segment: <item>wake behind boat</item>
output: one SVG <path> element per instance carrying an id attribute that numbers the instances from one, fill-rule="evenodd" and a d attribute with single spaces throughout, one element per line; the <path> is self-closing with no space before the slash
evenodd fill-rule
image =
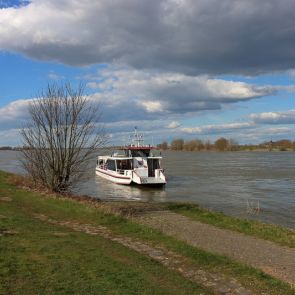
<path id="1" fill-rule="evenodd" d="M 156 148 L 149 145 L 143 145 L 143 135 L 137 133 L 136 128 L 135 130 L 132 144 L 119 148 L 118 152 L 114 152 L 110 155 L 104 156 L 98 156 L 96 168 L 96 174 L 104 178 L 119 184 L 128 184 L 135 183 L 141 185 L 166 185 L 166 179 L 161 164 L 162 156 L 155 156 L 152 151 Z"/>

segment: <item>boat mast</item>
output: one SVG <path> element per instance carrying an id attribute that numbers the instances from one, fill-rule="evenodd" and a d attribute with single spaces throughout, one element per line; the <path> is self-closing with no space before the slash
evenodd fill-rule
<path id="1" fill-rule="evenodd" d="M 138 147 L 139 147 L 143 146 L 144 138 L 143 139 L 143 134 L 139 134 L 137 131 L 137 127 L 134 128 L 134 133 L 133 140 L 132 140 L 134 144 L 132 145 Z"/>

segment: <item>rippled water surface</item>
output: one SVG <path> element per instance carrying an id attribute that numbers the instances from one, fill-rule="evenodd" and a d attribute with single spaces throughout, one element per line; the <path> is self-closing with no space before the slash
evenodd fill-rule
<path id="1" fill-rule="evenodd" d="M 295 229 L 295 152 L 240 152 L 224 153 L 204 152 L 200 153 L 180 152 L 164 152 L 164 163 L 165 173 L 168 177 L 168 183 L 165 188 L 146 188 L 135 186 L 124 186 L 115 184 L 99 177 L 94 175 L 94 166 L 89 168 L 93 172 L 88 181 L 81 184 L 78 189 L 79 193 L 86 194 L 103 199 L 139 200 L 159 202 L 172 201 L 186 201 L 197 203 L 204 207 L 224 212 L 228 214 L 244 218 L 256 219 L 289 227 Z M 12 172 L 21 172 L 18 163 L 19 153 L 8 151 L 0 151 L 0 169 Z M 253 209 L 260 207 L 260 213 L 255 213 Z"/>

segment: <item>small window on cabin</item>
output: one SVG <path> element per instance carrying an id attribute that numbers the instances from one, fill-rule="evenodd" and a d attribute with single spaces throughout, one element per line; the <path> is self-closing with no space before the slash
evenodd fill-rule
<path id="1" fill-rule="evenodd" d="M 111 170 L 115 171 L 116 169 L 116 165 L 115 160 L 107 160 L 107 164 L 106 162 L 107 166 L 108 171 L 109 170 Z"/>
<path id="2" fill-rule="evenodd" d="M 131 168 L 131 160 L 123 160 L 122 162 L 122 166 L 123 168 L 122 169 L 126 170 L 130 170 Z"/>
<path id="3" fill-rule="evenodd" d="M 117 166 L 117 169 L 123 169 L 122 166 L 122 161 L 121 160 L 117 160 L 116 162 Z"/>
<path id="4" fill-rule="evenodd" d="M 150 151 L 151 150 L 146 149 L 148 150 L 143 149 L 145 150 L 132 150 L 131 152 L 133 157 L 149 157 Z"/>
<path id="5" fill-rule="evenodd" d="M 155 169 L 160 169 L 161 168 L 160 164 L 160 160 L 159 159 L 155 159 L 155 164 L 154 165 Z"/>

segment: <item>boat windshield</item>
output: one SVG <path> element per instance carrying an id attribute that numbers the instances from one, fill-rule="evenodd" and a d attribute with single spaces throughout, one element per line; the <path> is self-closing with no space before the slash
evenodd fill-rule
<path id="1" fill-rule="evenodd" d="M 132 157 L 149 157 L 150 153 L 150 150 L 148 149 L 145 149 L 141 150 L 131 150 L 131 153 Z"/>
<path id="2" fill-rule="evenodd" d="M 125 156 L 130 157 L 150 157 L 161 156 L 161 152 L 157 151 L 158 150 L 144 149 L 126 149 L 125 152 Z"/>
<path id="3" fill-rule="evenodd" d="M 122 170 L 131 170 L 132 168 L 132 161 L 127 159 L 123 159 L 125 160 L 116 160 L 117 168 L 117 169 Z"/>

